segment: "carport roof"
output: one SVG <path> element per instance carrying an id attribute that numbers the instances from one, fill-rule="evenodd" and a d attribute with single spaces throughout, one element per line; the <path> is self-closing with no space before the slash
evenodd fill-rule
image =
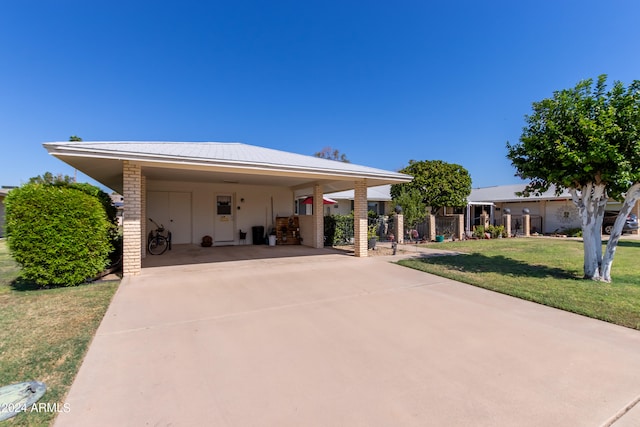
<path id="1" fill-rule="evenodd" d="M 233 142 L 160 142 L 120 141 L 116 142 L 49 142 L 43 144 L 49 153 L 115 191 L 122 192 L 122 161 L 129 160 L 141 165 L 145 176 L 152 179 L 205 182 L 239 183 L 253 185 L 272 185 L 285 186 L 298 190 L 307 190 L 317 183 L 322 184 L 324 192 L 339 191 L 353 188 L 353 180 L 366 179 L 369 186 L 406 182 L 413 178 L 408 175 L 370 167 Z"/>

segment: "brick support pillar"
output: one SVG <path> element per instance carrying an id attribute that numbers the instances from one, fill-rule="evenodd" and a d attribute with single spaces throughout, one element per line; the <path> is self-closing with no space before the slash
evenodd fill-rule
<path id="1" fill-rule="evenodd" d="M 123 189 L 124 207 L 123 230 L 123 276 L 140 274 L 141 270 L 142 240 L 142 223 L 141 219 L 142 211 L 142 182 L 141 167 L 138 165 L 129 161 L 123 161 Z"/>
<path id="2" fill-rule="evenodd" d="M 486 229 L 490 224 L 490 219 L 489 215 L 484 212 L 480 215 L 480 222 L 482 226 Z"/>
<path id="3" fill-rule="evenodd" d="M 457 231 L 456 235 L 456 239 L 459 240 L 463 240 L 464 238 L 465 227 L 464 222 L 464 215 L 460 214 L 456 215 L 457 218 L 456 223 L 456 231 Z"/>
<path id="4" fill-rule="evenodd" d="M 313 247 L 319 249 L 324 247 L 324 218 L 323 191 L 321 185 L 318 184 L 314 185 L 313 200 L 313 216 L 314 238 Z"/>
<path id="5" fill-rule="evenodd" d="M 510 237 L 512 236 L 511 229 L 511 214 L 504 214 L 503 217 L 503 224 L 508 237 Z"/>
<path id="6" fill-rule="evenodd" d="M 402 244 L 404 243 L 404 216 L 401 214 L 396 214 L 395 219 L 396 217 L 396 225 L 395 229 L 397 234 L 396 239 L 397 243 Z"/>
<path id="7" fill-rule="evenodd" d="M 429 218 L 429 222 L 428 220 L 429 225 L 429 229 L 427 241 L 435 241 L 436 239 L 436 232 L 437 234 L 436 227 L 436 216 L 430 213 L 428 216 Z"/>
<path id="8" fill-rule="evenodd" d="M 364 257 L 368 256 L 368 247 L 367 228 L 368 224 L 367 207 L 367 191 L 366 180 L 359 180 L 355 182 L 354 201 L 354 232 L 355 254 L 356 257 Z"/>
<path id="9" fill-rule="evenodd" d="M 530 214 L 523 214 L 523 233 L 525 237 L 529 237 L 530 235 Z"/>
<path id="10" fill-rule="evenodd" d="M 146 176 L 141 176 L 141 225 L 141 257 L 144 258 L 146 257 L 148 226 L 147 228 L 148 219 L 147 221 L 146 198 Z"/>

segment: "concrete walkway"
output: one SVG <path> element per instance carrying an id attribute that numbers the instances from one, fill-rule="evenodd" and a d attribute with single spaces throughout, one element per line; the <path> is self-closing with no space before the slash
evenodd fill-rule
<path id="1" fill-rule="evenodd" d="M 328 252 L 323 254 L 144 268 L 141 276 L 123 281 L 101 325 L 66 400 L 71 412 L 59 414 L 55 426 L 379 426 L 603 426 L 622 416 L 613 426 L 640 426 L 640 404 L 632 407 L 640 395 L 640 332 L 534 304 L 391 264 L 386 257 L 357 258 Z"/>

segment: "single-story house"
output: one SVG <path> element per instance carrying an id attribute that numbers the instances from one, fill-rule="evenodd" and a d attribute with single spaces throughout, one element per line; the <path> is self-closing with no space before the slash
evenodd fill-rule
<path id="1" fill-rule="evenodd" d="M 141 259 L 146 256 L 146 235 L 156 227 L 148 218 L 171 229 L 173 244 L 199 244 L 204 236 L 212 236 L 213 246 L 241 244 L 241 232 L 251 244 L 255 230 L 268 230 L 282 219 L 295 219 L 297 236 L 305 246 L 323 248 L 323 194 L 353 189 L 355 196 L 354 210 L 355 256 L 367 256 L 367 205 L 366 192 L 368 187 L 411 181 L 412 177 L 396 172 L 238 143 L 212 142 L 51 142 L 43 144 L 49 153 L 123 196 L 124 203 L 123 234 L 124 247 L 123 268 L 124 275 L 135 275 L 141 271 Z M 295 215 L 296 200 L 304 196 L 313 196 L 313 215 Z"/>
<path id="2" fill-rule="evenodd" d="M 393 212 L 395 205 L 392 206 L 390 192 L 391 184 L 372 187 L 367 188 L 367 210 L 372 211 L 380 215 L 388 215 Z M 346 215 L 350 214 L 354 208 L 354 190 L 348 190 L 346 191 L 338 192 L 326 194 L 327 197 L 335 201 L 335 204 L 330 204 L 325 206 L 325 215 L 335 214 Z"/>
<path id="3" fill-rule="evenodd" d="M 581 220 L 578 210 L 574 204 L 567 189 L 556 196 L 556 190 L 553 186 L 547 191 L 539 195 L 532 195 L 526 198 L 515 194 L 525 189 L 526 184 L 507 185 L 479 188 L 473 189 L 468 199 L 469 203 L 467 210 L 467 230 L 479 224 L 479 219 L 483 212 L 488 215 L 491 224 L 502 224 L 505 209 L 509 209 L 512 216 L 512 228 L 517 228 L 524 209 L 528 209 L 531 219 L 531 232 L 546 233 L 552 233 L 568 229 L 581 227 Z M 607 205 L 607 210 L 618 211 L 621 206 L 621 202 L 611 201 Z M 639 204 L 635 205 L 633 213 L 640 214 Z"/>
<path id="4" fill-rule="evenodd" d="M 568 229 L 581 227 L 581 219 L 568 191 L 566 190 L 557 195 L 553 186 L 547 191 L 540 195 L 533 195 L 529 197 L 516 196 L 516 192 L 521 192 L 527 184 L 513 184 L 472 189 L 466 209 L 443 208 L 438 215 L 465 214 L 465 230 L 472 230 L 474 226 L 481 224 L 481 217 L 484 212 L 488 217 L 489 223 L 498 225 L 503 224 L 503 217 L 505 209 L 509 208 L 512 218 L 511 225 L 513 234 L 522 230 L 522 221 L 523 209 L 529 209 L 531 233 L 551 233 Z M 373 210 L 381 214 L 388 214 L 392 212 L 394 207 L 390 194 L 390 184 L 376 187 L 371 187 L 367 189 L 368 210 Z M 334 205 L 326 205 L 325 213 L 347 214 L 351 212 L 354 198 L 353 190 L 326 194 L 326 196 L 338 202 Z M 618 211 L 621 206 L 621 202 L 611 201 L 607 205 L 607 210 Z M 633 212 L 640 217 L 640 202 L 634 208 Z"/>

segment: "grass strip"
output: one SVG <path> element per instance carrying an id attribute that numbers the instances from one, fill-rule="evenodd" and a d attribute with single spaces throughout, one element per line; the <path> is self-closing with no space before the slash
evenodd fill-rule
<path id="1" fill-rule="evenodd" d="M 640 329 L 640 276 L 639 272 L 640 241 L 628 240 L 621 241 L 617 250 L 612 269 L 612 283 L 605 283 L 582 279 L 583 246 L 580 240 L 540 238 L 516 238 L 438 243 L 439 248 L 460 252 L 464 255 L 431 257 L 398 261 L 401 265 L 523 299 L 635 329 Z"/>
<path id="2" fill-rule="evenodd" d="M 40 402 L 49 404 L 49 409 L 64 410 L 64 399 L 74 379 L 90 343 L 118 286 L 119 281 L 98 282 L 77 287 L 46 289 L 40 289 L 19 279 L 19 266 L 11 259 L 5 240 L 0 240 L 0 358 L 2 365 L 0 372 L 0 386 L 30 380 L 44 381 L 48 389 Z M 22 413 L 6 422 L 13 426 L 43 426 L 50 425 L 58 413 L 53 410 Z"/>

